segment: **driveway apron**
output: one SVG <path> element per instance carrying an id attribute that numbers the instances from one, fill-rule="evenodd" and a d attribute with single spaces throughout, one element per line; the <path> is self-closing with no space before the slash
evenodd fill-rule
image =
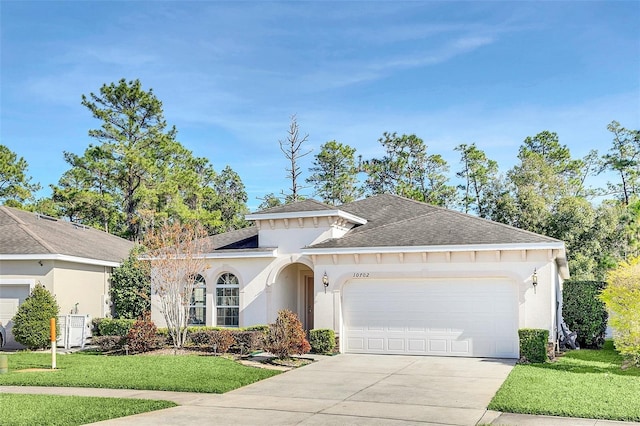
<path id="1" fill-rule="evenodd" d="M 199 395 L 187 400 L 180 400 L 181 406 L 164 410 L 101 422 L 100 425 L 185 425 L 209 422 L 232 425 L 374 425 L 378 424 L 393 425 L 425 424 L 452 425 L 476 425 L 485 415 L 488 404 L 515 364 L 515 360 L 494 359 L 342 354 L 334 357 L 328 357 L 314 363 L 221 395 Z"/>

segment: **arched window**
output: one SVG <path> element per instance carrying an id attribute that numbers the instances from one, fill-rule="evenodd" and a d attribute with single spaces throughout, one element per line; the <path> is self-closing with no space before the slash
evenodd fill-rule
<path id="1" fill-rule="evenodd" d="M 189 313 L 188 325 L 206 325 L 206 284 L 205 280 L 201 275 L 197 275 L 194 280 L 194 285 L 193 292 L 191 297 Z"/>
<path id="2" fill-rule="evenodd" d="M 217 309 L 216 322 L 216 326 L 229 327 L 238 327 L 239 323 L 239 282 L 236 276 L 230 273 L 224 273 L 217 279 L 216 292 L 216 305 Z"/>

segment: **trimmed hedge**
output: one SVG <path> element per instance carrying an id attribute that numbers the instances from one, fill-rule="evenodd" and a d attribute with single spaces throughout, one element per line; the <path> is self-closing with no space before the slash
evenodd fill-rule
<path id="1" fill-rule="evenodd" d="M 608 314 L 604 303 L 600 298 L 602 291 L 606 286 L 606 282 L 596 281 L 565 281 L 563 289 L 563 317 L 570 330 L 577 332 L 577 340 L 580 347 L 600 349 L 604 345 Z"/>
<path id="2" fill-rule="evenodd" d="M 336 344 L 335 334 L 334 330 L 328 329 L 314 329 L 309 331 L 309 343 L 310 343 L 312 352 L 319 354 L 324 354 L 333 352 Z"/>
<path id="3" fill-rule="evenodd" d="M 126 338 L 122 336 L 97 336 L 92 338 L 92 343 L 96 345 L 102 352 L 108 352 L 114 350 L 120 350 L 125 343 Z"/>
<path id="4" fill-rule="evenodd" d="M 100 336 L 127 336 L 129 331 L 136 321 L 135 319 L 123 319 L 103 318 L 96 321 L 95 322 L 99 337 Z"/>
<path id="5" fill-rule="evenodd" d="M 545 329 L 519 329 L 518 332 L 520 343 L 520 362 L 541 363 L 546 362 L 547 358 L 547 344 L 549 336 L 549 331 Z"/>

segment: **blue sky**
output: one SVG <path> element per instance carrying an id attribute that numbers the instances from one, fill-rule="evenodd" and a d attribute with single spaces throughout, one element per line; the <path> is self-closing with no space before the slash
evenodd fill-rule
<path id="1" fill-rule="evenodd" d="M 39 195 L 49 195 L 48 185 L 56 182 L 68 166 L 63 159 L 63 150 L 81 154 L 91 141 L 86 132 L 101 125 L 80 103 L 81 95 L 99 91 L 102 84 L 137 78 L 162 101 L 168 124 L 178 127 L 178 139 L 196 155 L 207 157 L 218 171 L 228 164 L 244 179 L 252 210 L 259 204 L 258 196 L 287 189 L 285 162 L 277 141 L 285 138 L 290 116 L 296 113 L 301 132 L 309 134 L 308 147 L 318 153 L 320 144 L 334 139 L 352 146 L 365 158 L 383 155 L 378 139 L 383 132 L 414 133 L 424 140 L 430 153 L 442 154 L 451 166 L 451 177 L 459 168 L 459 157 L 453 148 L 461 143 L 475 143 L 505 171 L 513 165 L 522 140 L 543 130 L 555 131 L 577 158 L 591 150 L 607 151 L 612 137 L 605 126 L 615 119 L 628 128 L 640 129 L 640 2 L 265 2 L 1 1 L 1 142 L 28 161 L 30 174 L 46 188 Z M 313 158 L 310 154 L 301 164 L 305 173 Z"/>

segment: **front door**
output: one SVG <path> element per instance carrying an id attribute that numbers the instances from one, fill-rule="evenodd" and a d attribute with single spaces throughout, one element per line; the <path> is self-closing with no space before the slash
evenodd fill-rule
<path id="1" fill-rule="evenodd" d="M 304 322 L 305 320 L 305 328 L 307 331 L 314 328 L 314 280 L 313 276 L 305 276 L 304 289 L 305 311 Z"/>

